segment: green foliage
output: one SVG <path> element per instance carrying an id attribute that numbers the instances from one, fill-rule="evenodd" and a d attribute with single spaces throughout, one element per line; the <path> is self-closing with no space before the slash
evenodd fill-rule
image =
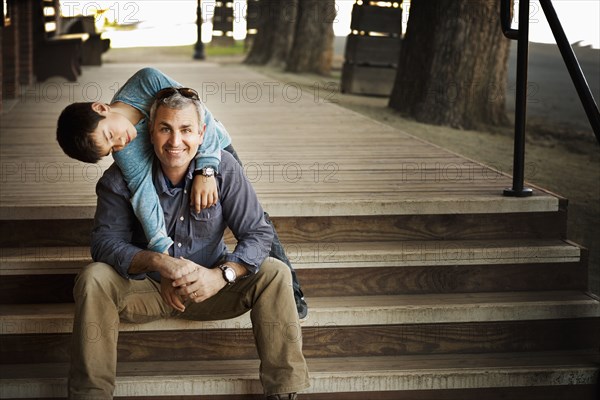
<path id="1" fill-rule="evenodd" d="M 244 41 L 235 41 L 234 46 L 226 46 L 214 45 L 211 43 L 205 44 L 205 52 L 207 57 L 214 56 L 222 56 L 243 55 L 245 52 L 244 45 Z"/>

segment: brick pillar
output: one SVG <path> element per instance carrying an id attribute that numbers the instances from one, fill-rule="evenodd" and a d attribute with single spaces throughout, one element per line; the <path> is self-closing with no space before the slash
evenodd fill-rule
<path id="1" fill-rule="evenodd" d="M 18 74 L 19 84 L 27 86 L 34 82 L 33 66 L 33 45 L 33 12 L 34 8 L 33 3 L 34 0 L 20 0 L 18 8 L 17 22 L 18 36 L 18 52 L 19 56 L 18 63 Z"/>
<path id="2" fill-rule="evenodd" d="M 3 67 L 2 65 L 3 73 L 2 77 L 3 81 L 3 94 L 4 98 L 16 98 L 19 89 L 18 68 L 19 62 L 18 39 L 18 25 L 19 1 L 11 1 L 11 22 L 9 26 L 3 28 L 2 40 L 3 40 L 2 46 L 3 50 L 2 56 Z"/>

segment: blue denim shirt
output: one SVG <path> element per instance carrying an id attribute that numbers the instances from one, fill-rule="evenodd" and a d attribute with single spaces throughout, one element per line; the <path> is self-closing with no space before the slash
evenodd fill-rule
<path id="1" fill-rule="evenodd" d="M 223 257 L 229 261 L 239 262 L 255 273 L 268 255 L 273 238 L 273 230 L 265 220 L 264 213 L 254 190 L 244 174 L 242 168 L 228 152 L 221 152 L 221 172 L 216 176 L 219 195 L 219 202 L 214 206 L 197 213 L 190 207 L 189 194 L 193 178 L 193 165 L 190 165 L 183 187 L 170 187 L 162 172 L 159 163 L 155 162 L 152 176 L 164 214 L 168 234 L 176 243 L 170 250 L 170 255 L 177 258 L 183 257 L 206 267 L 213 267 Z M 93 259 L 113 266 L 119 274 L 128 279 L 144 279 L 147 274 L 129 275 L 128 270 L 135 255 L 146 248 L 148 242 L 129 202 L 129 192 L 121 171 L 113 164 L 98 181 L 96 191 L 98 198 L 92 239 L 91 250 Z M 232 253 L 228 253 L 223 238 L 226 226 L 230 228 L 237 240 L 237 245 Z M 148 276 L 156 280 L 161 279 L 157 273 L 149 273 Z"/>

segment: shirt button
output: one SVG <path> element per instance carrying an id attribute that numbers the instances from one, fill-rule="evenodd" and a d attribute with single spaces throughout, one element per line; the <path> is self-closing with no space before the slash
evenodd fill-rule
<path id="1" fill-rule="evenodd" d="M 187 194 L 187 190 L 185 188 L 184 190 L 184 194 Z"/>
<path id="2" fill-rule="evenodd" d="M 180 249 L 182 245 L 182 243 L 179 243 L 177 245 Z"/>
<path id="3" fill-rule="evenodd" d="M 180 220 L 183 221 L 184 219 L 183 215 L 182 217 L 181 215 Z"/>

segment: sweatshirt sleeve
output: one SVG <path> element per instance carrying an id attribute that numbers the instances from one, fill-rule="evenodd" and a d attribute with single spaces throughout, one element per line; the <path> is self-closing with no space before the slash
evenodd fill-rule
<path id="1" fill-rule="evenodd" d="M 91 254 L 94 261 L 103 262 L 112 266 L 122 276 L 127 279 L 144 279 L 146 274 L 131 275 L 127 272 L 135 255 L 144 249 L 133 244 L 133 232 L 137 222 L 129 201 L 128 191 L 124 181 L 120 175 L 117 168 L 113 165 L 96 184 L 97 206 L 91 238 Z"/>
<path id="2" fill-rule="evenodd" d="M 209 166 L 214 167 L 218 173 L 221 160 L 221 153 L 220 142 L 217 133 L 216 121 L 209 110 L 205 106 L 205 120 L 206 128 L 203 141 L 198 151 L 195 161 L 195 169 L 198 170 Z"/>

